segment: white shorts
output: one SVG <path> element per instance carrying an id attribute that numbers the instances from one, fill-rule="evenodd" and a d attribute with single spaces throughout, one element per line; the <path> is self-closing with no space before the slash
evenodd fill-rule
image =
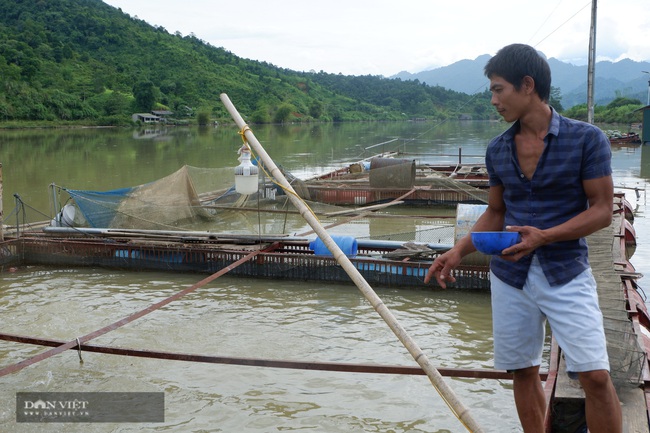
<path id="1" fill-rule="evenodd" d="M 508 285 L 491 273 L 491 289 L 495 361 L 495 369 L 513 370 L 540 365 L 544 346 L 546 319 L 548 318 L 552 333 L 563 352 L 569 372 L 580 372 L 605 369 L 609 371 L 609 363 L 602 314 L 599 307 L 595 281 L 591 269 L 587 269 L 567 284 L 559 286 L 550 286 L 536 257 L 534 256 L 523 291 Z"/>

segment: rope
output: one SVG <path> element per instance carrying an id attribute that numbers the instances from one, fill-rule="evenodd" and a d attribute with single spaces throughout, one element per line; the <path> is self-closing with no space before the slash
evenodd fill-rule
<path id="1" fill-rule="evenodd" d="M 207 363 L 275 368 L 326 371 L 380 374 L 418 375 L 427 375 L 419 366 L 384 365 L 380 364 L 364 364 L 329 362 L 316 362 L 230 357 L 203 355 L 114 347 L 83 344 L 69 350 L 75 350 L 106 354 L 168 360 Z M 513 374 L 506 371 L 500 370 L 478 368 L 474 369 L 449 367 L 438 369 L 442 376 L 483 379 L 512 380 Z M 11 334 L 0 334 L 0 340 L 37 345 L 56 347 L 65 343 L 64 341 L 30 337 Z M 548 373 L 540 372 L 540 380 L 545 381 Z"/>
<path id="2" fill-rule="evenodd" d="M 38 362 L 49 358 L 71 348 L 79 347 L 83 343 L 121 327 L 162 307 L 194 291 L 251 259 L 261 252 L 266 252 L 277 247 L 279 243 L 275 243 L 266 249 L 254 251 L 237 261 L 204 279 L 190 287 L 148 307 L 105 327 L 68 342 L 59 346 L 17 363 L 0 369 L 0 377 L 19 371 L 29 366 Z"/>
<path id="3" fill-rule="evenodd" d="M 348 219 L 335 223 L 329 225 L 324 227 L 324 229 L 328 229 L 336 226 L 348 223 L 352 221 L 363 217 L 373 211 L 368 211 L 360 213 L 359 215 L 349 217 Z M 418 189 L 414 188 L 399 197 L 394 199 L 389 203 L 397 202 L 402 200 L 413 193 Z M 315 232 L 312 228 L 312 230 L 300 234 L 297 236 L 305 236 Z"/>
<path id="4" fill-rule="evenodd" d="M 242 139 L 244 145 L 250 149 L 250 147 L 248 144 L 248 142 L 245 136 L 245 133 L 248 131 L 252 131 L 251 129 L 246 123 L 238 132 L 240 136 Z"/>
<path id="5" fill-rule="evenodd" d="M 294 197 L 301 201 L 312 216 L 318 220 L 318 218 L 315 213 L 311 208 L 304 200 L 303 198 L 293 191 L 288 189 L 280 183 L 276 181 L 272 175 L 268 173 L 263 163 L 258 165 L 265 175 L 271 182 L 282 189 L 286 194 Z M 243 141 L 244 146 L 246 146 L 250 152 L 259 162 L 260 160 L 255 154 L 251 148 L 244 134 L 249 131 L 253 133 L 252 129 L 246 124 L 238 131 Z"/>

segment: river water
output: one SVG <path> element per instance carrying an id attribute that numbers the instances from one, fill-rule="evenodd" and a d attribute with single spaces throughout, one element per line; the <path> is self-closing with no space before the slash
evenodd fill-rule
<path id="1" fill-rule="evenodd" d="M 426 377 L 306 371 L 155 360 L 85 353 L 82 364 L 76 351 L 68 351 L 0 379 L 0 431 L 43 431 L 126 432 L 130 431 L 233 432 L 310 431 L 321 432 L 465 432 Z M 306 361 L 415 365 L 409 354 L 352 284 L 328 284 L 234 278 L 226 275 L 157 311 L 92 341 L 99 345 L 208 355 Z M 15 193 L 28 205 L 30 221 L 51 219 L 49 184 L 54 183 L 68 188 L 106 190 L 141 184 L 166 176 L 186 164 L 202 167 L 228 167 L 237 165 L 236 151 L 242 143 L 233 125 L 206 129 L 171 129 L 142 133 L 119 129 L 0 131 L 0 161 L 3 165 L 4 215 L 11 224 Z M 184 289 L 205 277 L 200 275 L 76 268 L 25 267 L 0 274 L 0 316 L 3 332 L 68 341 L 112 323 Z M 316 174 L 400 145 L 403 150 L 428 153 L 431 162 L 456 162 L 461 147 L 464 163 L 483 153 L 488 139 L 505 128 L 504 124 L 481 122 L 433 124 L 406 123 L 264 126 L 253 130 L 273 159 L 300 178 Z M 488 293 L 377 288 L 377 293 L 435 365 L 443 367 L 492 368 L 490 303 Z M 165 423 L 143 424 L 103 423 L 91 424 L 16 424 L 15 394 L 24 391 L 144 391 L 165 393 Z M 638 246 L 632 262 L 640 273 L 650 273 L 645 188 L 650 172 L 648 150 L 640 147 L 613 148 L 614 182 L 635 208 Z M 445 379 L 486 431 L 520 432 L 512 398 L 511 382 L 499 380 Z M 44 351 L 40 347 L 0 342 L 0 366 L 6 366 Z M 398 137 L 398 142 L 376 146 Z"/>

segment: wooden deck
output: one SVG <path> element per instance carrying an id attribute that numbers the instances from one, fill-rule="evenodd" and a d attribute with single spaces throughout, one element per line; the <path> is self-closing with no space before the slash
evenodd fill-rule
<path id="1" fill-rule="evenodd" d="M 598 285 L 599 300 L 604 317 L 612 377 L 620 400 L 623 413 L 623 433 L 649 433 L 648 406 L 644 390 L 648 388 L 650 377 L 645 347 L 638 321 L 631 320 L 628 290 L 636 290 L 629 284 L 641 275 L 636 274 L 626 254 L 624 227 L 624 216 L 622 212 L 615 213 L 611 226 L 588 237 L 589 255 L 593 273 Z M 575 428 L 584 423 L 584 394 L 577 380 L 571 380 L 566 373 L 566 367 L 562 359 L 560 363 L 553 402 L 554 418 L 552 433 L 583 431 Z"/>

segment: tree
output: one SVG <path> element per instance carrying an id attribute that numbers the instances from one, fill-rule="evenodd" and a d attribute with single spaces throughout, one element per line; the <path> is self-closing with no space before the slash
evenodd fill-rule
<path id="1" fill-rule="evenodd" d="M 317 100 L 313 100 L 309 107 L 309 112 L 310 116 L 316 119 L 320 118 L 323 113 L 323 103 Z"/>
<path id="2" fill-rule="evenodd" d="M 552 86 L 551 85 L 551 90 L 550 94 L 549 103 L 557 112 L 561 112 L 565 111 L 561 103 L 562 95 L 561 97 L 561 92 L 560 88 Z"/>
<path id="3" fill-rule="evenodd" d="M 160 103 L 172 107 L 207 107 L 219 100 L 219 93 L 226 90 L 244 113 L 253 113 L 258 122 L 284 122 L 309 116 L 314 119 L 340 121 L 402 119 L 402 112 L 409 117 L 451 116 L 459 106 L 476 116 L 489 116 L 484 108 L 473 110 L 474 100 L 467 95 L 417 81 L 396 80 L 370 75 L 358 77 L 320 72 L 299 72 L 276 67 L 269 63 L 240 58 L 222 48 L 212 46 L 192 35 L 171 34 L 161 26 L 154 27 L 97 0 L 22 1 L 0 0 L 0 78 L 3 116 L 7 119 L 31 120 L 64 118 L 68 120 L 120 117 L 126 122 L 133 110 L 148 112 Z M 50 104 L 48 99 L 55 89 L 73 98 L 56 97 Z M 216 111 L 211 109 L 211 115 L 225 116 Z M 8 91 L 19 86 L 22 92 Z"/>
<path id="4" fill-rule="evenodd" d="M 275 123 L 283 123 L 288 120 L 291 114 L 294 110 L 294 107 L 289 104 L 285 103 L 280 105 L 274 115 L 273 119 Z"/>
<path id="5" fill-rule="evenodd" d="M 639 99 L 619 96 L 608 104 L 606 107 L 608 109 L 614 109 L 620 107 L 622 107 L 628 105 L 642 105 L 641 101 Z"/>
<path id="6" fill-rule="evenodd" d="M 197 115 L 197 121 L 198 125 L 208 125 L 210 122 L 210 112 L 208 111 L 200 111 Z"/>
<path id="7" fill-rule="evenodd" d="M 115 115 L 124 114 L 128 105 L 128 98 L 124 95 L 117 91 L 113 91 L 108 97 L 104 105 L 104 109 L 107 115 Z"/>
<path id="8" fill-rule="evenodd" d="M 156 102 L 159 94 L 159 91 L 151 81 L 144 81 L 136 84 L 133 89 L 133 93 L 134 95 L 136 108 L 138 111 L 149 112 L 152 108 Z"/>
<path id="9" fill-rule="evenodd" d="M 261 105 L 251 114 L 250 119 L 251 122 L 256 124 L 260 124 L 269 123 L 269 119 L 268 110 L 266 106 L 265 105 Z"/>

